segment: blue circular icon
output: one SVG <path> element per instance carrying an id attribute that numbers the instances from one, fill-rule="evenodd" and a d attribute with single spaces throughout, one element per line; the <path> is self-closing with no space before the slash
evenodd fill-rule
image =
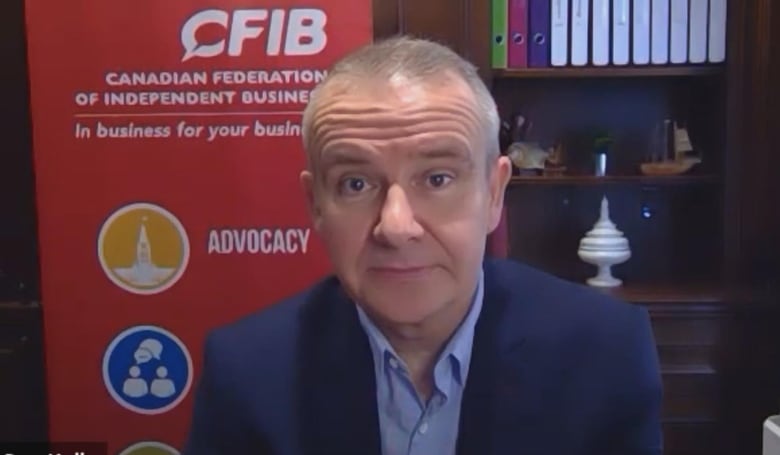
<path id="1" fill-rule="evenodd" d="M 127 447 L 118 454 L 121 455 L 180 455 L 179 451 L 173 447 L 167 444 L 155 441 L 142 441 L 133 444 Z"/>
<path id="2" fill-rule="evenodd" d="M 178 405 L 188 393 L 192 383 L 193 371 L 191 356 L 182 341 L 170 332 L 157 326 L 143 325 L 126 329 L 113 339 L 106 350 L 103 360 L 103 377 L 105 386 L 114 400 L 122 406 L 137 413 L 150 415 L 164 413 Z"/>

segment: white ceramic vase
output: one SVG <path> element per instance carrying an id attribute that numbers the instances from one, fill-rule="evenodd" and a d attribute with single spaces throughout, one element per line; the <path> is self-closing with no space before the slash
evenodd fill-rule
<path id="1" fill-rule="evenodd" d="M 628 241 L 623 234 L 610 219 L 608 201 L 605 196 L 601 203 L 600 217 L 593 227 L 580 241 L 578 255 L 582 261 L 598 266 L 598 272 L 596 276 L 588 279 L 587 283 L 592 286 L 599 287 L 614 287 L 622 285 L 622 281 L 612 275 L 611 266 L 623 263 L 631 257 L 631 253 Z"/>

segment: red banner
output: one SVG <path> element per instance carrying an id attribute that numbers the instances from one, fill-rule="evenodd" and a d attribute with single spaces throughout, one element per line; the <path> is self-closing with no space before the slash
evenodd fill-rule
<path id="1" fill-rule="evenodd" d="M 338 57 L 371 40 L 370 0 L 117 1 L 81 0 L 54 2 L 27 0 L 26 5 L 39 226 L 40 254 L 51 440 L 108 441 L 110 454 L 175 453 L 187 433 L 204 334 L 213 327 L 270 304 L 309 285 L 329 270 L 325 252 L 313 234 L 297 176 L 305 163 L 300 135 L 302 111 L 314 86 Z"/>

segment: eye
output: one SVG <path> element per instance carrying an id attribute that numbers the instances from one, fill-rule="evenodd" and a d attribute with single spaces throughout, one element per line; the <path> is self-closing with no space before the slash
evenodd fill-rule
<path id="1" fill-rule="evenodd" d="M 428 176 L 428 182 L 432 187 L 436 188 L 440 188 L 444 186 L 452 180 L 452 176 L 442 173 L 436 173 Z"/>
<path id="2" fill-rule="evenodd" d="M 365 190 L 368 186 L 368 184 L 364 178 L 356 177 L 349 177 L 341 180 L 339 187 L 341 193 L 359 193 Z"/>

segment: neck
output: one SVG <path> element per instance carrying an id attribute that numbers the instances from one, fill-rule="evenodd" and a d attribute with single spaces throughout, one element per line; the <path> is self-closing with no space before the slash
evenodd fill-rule
<path id="1" fill-rule="evenodd" d="M 456 305 L 452 305 L 438 313 L 419 323 L 409 324 L 380 323 L 379 327 L 395 350 L 406 362 L 419 363 L 419 360 L 428 359 L 432 364 L 467 313 L 470 302 L 460 302 Z"/>
<path id="2" fill-rule="evenodd" d="M 468 312 L 472 303 L 472 293 L 468 298 L 446 306 L 443 310 L 432 315 L 423 321 L 415 324 L 396 324 L 385 321 L 377 321 L 377 325 L 407 367 L 412 380 L 418 392 L 425 400 L 429 397 L 433 387 L 433 371 L 437 360 L 444 347 L 463 320 Z"/>

